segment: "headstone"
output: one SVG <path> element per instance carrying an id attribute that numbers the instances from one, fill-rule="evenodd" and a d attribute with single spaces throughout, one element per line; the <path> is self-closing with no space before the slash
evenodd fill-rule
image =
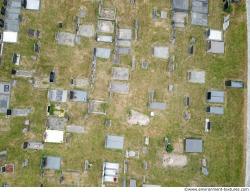
<path id="1" fill-rule="evenodd" d="M 148 69 L 149 65 L 148 61 L 144 60 L 142 60 L 141 67 L 142 69 L 147 70 Z"/>
<path id="2" fill-rule="evenodd" d="M 230 4 L 229 4 L 228 0 L 227 0 L 224 2 L 223 9 L 225 11 L 229 8 Z"/>
<path id="3" fill-rule="evenodd" d="M 128 160 L 124 160 L 124 174 L 127 174 L 128 170 Z"/>
<path id="4" fill-rule="evenodd" d="M 195 44 L 196 40 L 195 36 L 194 38 L 193 36 L 190 41 L 190 44 Z"/>
<path id="5" fill-rule="evenodd" d="M 85 128 L 83 126 L 73 125 L 67 125 L 66 127 L 66 131 L 72 133 L 76 133 L 81 134 L 85 132 Z"/>
<path id="6" fill-rule="evenodd" d="M 139 21 L 137 18 L 134 23 L 135 27 L 135 40 L 137 41 L 139 38 Z"/>
<path id="7" fill-rule="evenodd" d="M 174 65 L 175 57 L 176 56 L 171 56 L 168 63 L 168 72 L 172 72 L 170 73 L 174 72 L 175 68 L 175 63 Z"/>
<path id="8" fill-rule="evenodd" d="M 29 163 L 29 161 L 30 160 L 26 159 L 22 162 L 22 167 L 27 167 Z"/>
<path id="9" fill-rule="evenodd" d="M 225 32 L 228 28 L 230 24 L 230 15 L 228 15 L 224 17 L 223 28 L 223 29 Z"/>
<path id="10" fill-rule="evenodd" d="M 122 183 L 122 187 L 126 187 L 126 177 L 124 175 Z"/>
<path id="11" fill-rule="evenodd" d="M 136 1 L 137 0 L 130 0 L 130 4 L 135 5 Z"/>
<path id="12" fill-rule="evenodd" d="M 144 160 L 143 163 L 144 170 L 148 170 L 148 165 L 147 161 Z"/>
<path id="13" fill-rule="evenodd" d="M 185 110 L 183 117 L 185 121 L 187 121 L 191 119 L 191 115 L 190 112 L 186 111 Z"/>
<path id="14" fill-rule="evenodd" d="M 202 167 L 202 171 L 203 175 L 208 176 L 209 173 L 207 167 Z"/>
<path id="15" fill-rule="evenodd" d="M 161 11 L 160 18 L 163 19 L 167 19 L 167 12 L 165 11 Z"/>
<path id="16" fill-rule="evenodd" d="M 58 22 L 58 28 L 61 28 L 59 29 L 63 28 L 63 22 L 59 21 L 61 22 Z"/>
<path id="17" fill-rule="evenodd" d="M 28 116 L 31 112 L 32 114 L 32 109 L 30 108 L 16 108 L 12 109 L 12 115 L 15 116 L 23 117 Z"/>
<path id="18" fill-rule="evenodd" d="M 67 144 L 71 143 L 72 137 L 72 133 L 66 133 L 65 140 L 65 141 Z"/>
<path id="19" fill-rule="evenodd" d="M 171 92 L 175 91 L 174 90 L 174 85 L 172 84 L 171 83 L 168 87 L 168 91 Z"/>
<path id="20" fill-rule="evenodd" d="M 85 160 L 84 163 L 84 173 L 87 173 L 89 169 L 92 165 L 93 164 L 89 164 L 91 163 L 87 160 Z"/>
<path id="21" fill-rule="evenodd" d="M 189 107 L 190 105 L 190 97 L 188 96 L 184 96 L 184 105 L 185 107 Z"/>
<path id="22" fill-rule="evenodd" d="M 21 55 L 18 53 L 14 53 L 12 59 L 12 63 L 16 65 L 20 65 Z"/>
<path id="23" fill-rule="evenodd" d="M 201 161 L 201 163 L 203 167 L 207 167 L 207 159 L 205 158 L 204 157 Z"/>
<path id="24" fill-rule="evenodd" d="M 139 158 L 139 152 L 138 151 L 126 150 L 125 157 L 128 158 L 136 158 L 134 157 Z"/>
<path id="25" fill-rule="evenodd" d="M 27 32 L 29 37 L 41 38 L 40 37 L 40 31 L 38 30 L 32 29 L 28 29 L 28 31 Z"/>
<path id="26" fill-rule="evenodd" d="M 25 126 L 29 126 L 30 125 L 30 121 L 29 120 L 25 120 L 24 123 Z"/>
<path id="27" fill-rule="evenodd" d="M 10 187 L 10 185 L 6 182 L 5 181 L 2 185 L 2 187 Z"/>
<path id="28" fill-rule="evenodd" d="M 193 55 L 194 49 L 194 47 L 195 46 L 191 45 L 188 47 L 188 51 L 189 55 Z"/>
<path id="29" fill-rule="evenodd" d="M 62 174 L 59 179 L 59 183 L 61 184 L 64 180 L 64 176 Z"/>
<path id="30" fill-rule="evenodd" d="M 35 42 L 37 43 L 34 43 L 34 52 L 39 53 L 40 53 L 40 49 L 41 47 L 39 42 Z"/>
<path id="31" fill-rule="evenodd" d="M 149 144 L 149 136 L 145 136 L 144 141 L 144 143 L 147 147 Z"/>
<path id="32" fill-rule="evenodd" d="M 132 64 L 131 71 L 134 71 L 136 68 L 136 59 L 134 55 L 132 58 Z"/>
<path id="33" fill-rule="evenodd" d="M 149 90 L 148 95 L 148 102 L 150 103 L 154 102 L 155 90 Z"/>
<path id="34" fill-rule="evenodd" d="M 109 128 L 110 126 L 111 128 L 112 123 L 111 119 L 105 119 L 105 127 Z"/>
<path id="35" fill-rule="evenodd" d="M 152 11 L 152 19 L 155 20 L 158 18 L 158 11 L 156 7 L 154 7 Z"/>

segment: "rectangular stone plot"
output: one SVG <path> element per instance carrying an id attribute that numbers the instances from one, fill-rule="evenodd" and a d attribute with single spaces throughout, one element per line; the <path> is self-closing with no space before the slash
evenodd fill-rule
<path id="1" fill-rule="evenodd" d="M 65 126 L 67 121 L 65 118 L 56 117 L 52 116 L 50 116 L 47 121 L 47 126 L 49 130 L 55 130 L 64 131 Z"/>
<path id="2" fill-rule="evenodd" d="M 100 6 L 99 9 L 99 17 L 103 19 L 110 20 L 115 20 L 116 16 L 116 9 L 112 7 L 113 8 L 105 8 Z"/>
<path id="3" fill-rule="evenodd" d="M 129 69 L 127 68 L 117 67 L 113 67 L 112 70 L 112 79 L 115 80 L 128 80 L 129 78 Z"/>
<path id="4" fill-rule="evenodd" d="M 13 68 L 12 73 L 12 75 L 15 75 L 16 77 L 31 78 L 33 77 L 34 71 L 22 70 L 14 70 Z"/>
<path id="5" fill-rule="evenodd" d="M 26 141 L 28 142 L 24 142 L 23 145 L 23 149 L 28 149 L 39 150 L 43 150 L 44 148 L 44 144 L 42 142 L 38 141 Z"/>
<path id="6" fill-rule="evenodd" d="M 53 102 L 66 102 L 68 98 L 68 91 L 66 90 L 59 90 L 55 89 L 53 90 L 49 90 L 48 93 L 48 99 Z"/>
<path id="7" fill-rule="evenodd" d="M 118 39 L 127 40 L 131 40 L 132 38 L 132 30 L 130 29 L 119 29 L 118 32 Z"/>
<path id="8" fill-rule="evenodd" d="M 62 172 L 63 180 L 61 183 L 63 186 L 71 186 L 69 187 L 79 186 L 80 184 L 81 175 L 80 171 L 74 171 L 70 170 L 68 171 L 64 171 Z"/>
<path id="9" fill-rule="evenodd" d="M 106 138 L 105 144 L 105 148 L 110 149 L 118 149 L 122 150 L 123 148 L 124 142 L 124 138 L 125 137 L 121 136 L 107 135 Z"/>
<path id="10" fill-rule="evenodd" d="M 206 110 L 207 113 L 212 114 L 219 115 L 223 115 L 224 113 L 224 107 L 220 106 L 208 106 Z"/>
<path id="11" fill-rule="evenodd" d="M 63 45 L 74 46 L 75 44 L 76 35 L 72 33 L 64 32 L 58 32 L 56 35 L 56 40 L 59 45 Z"/>
<path id="12" fill-rule="evenodd" d="M 184 28 L 185 26 L 186 19 L 188 15 L 187 13 L 183 12 L 174 12 L 173 19 L 174 23 L 176 27 Z"/>
<path id="13" fill-rule="evenodd" d="M 41 3 L 40 0 L 26 0 L 25 3 L 26 1 L 25 8 L 26 9 L 36 11 L 40 10 Z"/>
<path id="14" fill-rule="evenodd" d="M 85 132 L 85 128 L 81 126 L 75 125 L 69 125 L 66 127 L 66 131 L 68 132 L 75 133 L 84 133 Z"/>
<path id="15" fill-rule="evenodd" d="M 220 54 L 224 54 L 224 42 L 222 41 L 208 41 L 207 44 L 207 52 L 210 53 Z"/>
<path id="16" fill-rule="evenodd" d="M 83 37 L 88 37 L 86 38 L 94 37 L 95 33 L 95 30 L 93 25 L 80 25 L 79 29 L 78 34 L 79 35 Z"/>
<path id="17" fill-rule="evenodd" d="M 166 110 L 167 106 L 167 104 L 166 103 L 158 102 L 153 102 L 149 104 L 149 108 L 152 110 Z"/>
<path id="18" fill-rule="evenodd" d="M 0 132 L 6 132 L 10 130 L 10 118 L 0 118 Z M 0 156 L 0 163 L 1 161 L 1 154 Z"/>
<path id="19" fill-rule="evenodd" d="M 127 83 L 112 81 L 110 84 L 110 92 L 121 94 L 128 94 L 129 92 L 129 84 Z"/>
<path id="20" fill-rule="evenodd" d="M 0 113 L 6 113 L 8 108 L 9 108 L 10 100 L 10 91 L 11 87 L 10 83 L 6 83 L 2 82 L 1 84 L 0 82 Z"/>
<path id="21" fill-rule="evenodd" d="M 208 24 L 208 16 L 207 14 L 203 14 L 194 12 L 192 12 L 191 16 L 192 22 L 191 20 L 192 25 L 205 26 L 209 25 Z"/>
<path id="22" fill-rule="evenodd" d="M 205 71 L 199 71 L 192 70 L 188 71 L 187 75 L 189 76 L 187 77 L 189 82 L 192 83 L 197 83 L 201 84 L 205 83 Z"/>
<path id="23" fill-rule="evenodd" d="M 30 115 L 28 114 L 32 113 L 32 109 L 30 108 L 26 108 L 20 109 L 22 108 L 17 108 L 12 110 L 12 115 L 15 116 L 20 116 L 24 117 Z"/>
<path id="24" fill-rule="evenodd" d="M 172 7 L 173 5 L 173 10 L 176 11 L 188 11 L 189 9 L 189 0 L 173 0 L 172 4 L 173 3 Z"/>
<path id="25" fill-rule="evenodd" d="M 196 12 L 206 14 L 208 14 L 208 2 L 204 1 L 204 2 L 197 0 L 193 0 L 192 3 L 192 12 Z"/>
<path id="26" fill-rule="evenodd" d="M 125 47 L 118 47 L 117 52 L 119 55 L 127 55 L 131 53 L 131 48 Z"/>
<path id="27" fill-rule="evenodd" d="M 91 100 L 93 101 L 89 101 L 88 106 L 88 113 L 99 114 L 106 115 L 106 107 L 105 107 L 107 103 L 105 101 L 95 100 Z"/>
<path id="28" fill-rule="evenodd" d="M 105 33 L 114 33 L 114 22 L 105 20 L 98 20 L 98 22 L 97 26 L 98 32 Z"/>
<path id="29" fill-rule="evenodd" d="M 96 48 L 96 54 L 95 52 L 96 56 L 96 57 L 105 59 L 109 59 L 111 54 L 111 49 L 107 48 Z"/>
<path id="30" fill-rule="evenodd" d="M 87 102 L 88 97 L 88 93 L 86 91 L 76 90 L 72 90 L 70 91 L 69 92 L 69 100 L 75 102 Z"/>
<path id="31" fill-rule="evenodd" d="M 9 108 L 10 96 L 11 95 L 5 94 L 0 94 L 0 113 L 6 113 L 8 108 Z"/>
<path id="32" fill-rule="evenodd" d="M 156 58 L 164 59 L 168 59 L 169 55 L 169 49 L 168 47 L 160 46 L 155 46 L 153 50 L 153 56 Z"/>
<path id="33" fill-rule="evenodd" d="M 86 78 L 74 78 L 76 79 L 71 79 L 71 85 L 76 87 L 79 88 L 87 88 L 89 85 L 89 80 Z"/>
<path id="34" fill-rule="evenodd" d="M 117 46 L 122 47 L 131 47 L 131 41 L 125 40 L 118 40 L 117 42 Z"/>

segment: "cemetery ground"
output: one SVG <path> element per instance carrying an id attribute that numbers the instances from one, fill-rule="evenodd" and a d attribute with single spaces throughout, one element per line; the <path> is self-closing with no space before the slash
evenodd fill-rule
<path id="1" fill-rule="evenodd" d="M 230 27 L 226 34 L 225 42 L 226 48 L 225 54 L 221 56 L 214 56 L 206 53 L 205 48 L 204 28 L 188 25 L 182 30 L 177 29 L 175 48 L 169 41 L 171 36 L 170 1 L 160 0 L 154 1 L 144 0 L 137 1 L 135 9 L 126 1 L 112 1 L 117 9 L 119 26 L 133 27 L 134 18 L 139 18 L 140 24 L 139 39 L 133 42 L 133 53 L 137 61 L 136 69 L 130 73 L 130 91 L 128 95 L 113 95 L 109 97 L 108 88 L 111 77 L 112 57 L 108 60 L 97 60 L 97 79 L 93 89 L 89 88 L 90 98 L 108 101 L 107 116 L 87 115 L 87 104 L 71 104 L 67 111 L 71 118 L 70 122 L 85 125 L 86 129 L 84 134 L 73 134 L 68 136 L 68 143 L 60 144 L 45 144 L 44 151 L 24 151 L 21 147 L 22 143 L 28 139 L 42 140 L 47 116 L 47 89 L 34 89 L 28 81 L 23 79 L 18 79 L 11 98 L 11 106 L 30 106 L 35 110 L 30 116 L 32 131 L 25 136 L 22 132 L 24 118 L 20 117 L 11 118 L 8 124 L 10 130 L 0 132 L 0 147 L 8 149 L 8 159 L 16 164 L 14 176 L 0 176 L 0 183 L 7 181 L 13 186 L 38 186 L 42 183 L 46 186 L 59 186 L 60 171 L 56 172 L 51 180 L 49 176 L 41 178 L 40 162 L 42 155 L 57 155 L 63 158 L 62 169 L 80 171 L 80 186 L 101 186 L 102 161 L 118 162 L 123 168 L 124 152 L 104 149 L 105 135 L 109 133 L 125 136 L 125 149 L 138 150 L 140 154 L 140 159 L 129 159 L 127 179 L 133 178 L 137 179 L 138 185 L 142 184 L 144 175 L 148 183 L 159 184 L 163 186 L 242 186 L 244 182 L 244 168 L 245 156 L 244 152 L 245 138 L 245 102 L 246 90 L 226 90 L 225 114 L 221 116 L 211 116 L 210 120 L 214 123 L 210 133 L 204 133 L 204 123 L 206 103 L 205 98 L 206 91 L 211 88 L 224 89 L 224 79 L 246 79 L 246 28 L 245 7 L 243 3 L 234 7 Z M 96 26 L 98 3 L 85 0 L 64 1 L 60 0 L 42 0 L 42 10 L 38 13 L 24 12 L 19 44 L 5 46 L 3 61 L 0 72 L 1 79 L 7 81 L 11 79 L 10 72 L 13 67 L 11 60 L 13 52 L 20 52 L 23 57 L 21 66 L 27 69 L 35 69 L 38 76 L 48 75 L 53 68 L 57 71 L 56 83 L 48 86 L 70 89 L 70 78 L 75 77 L 89 77 L 93 49 L 97 44 L 94 38 L 86 38 L 81 40 L 81 44 L 74 47 L 58 46 L 55 41 L 55 35 L 58 30 L 57 23 L 62 20 L 64 31 L 74 32 L 74 18 L 82 5 L 87 9 L 87 15 L 82 22 Z M 192 155 L 187 154 L 188 163 L 185 167 L 177 168 L 162 168 L 162 157 L 164 150 L 164 138 L 168 135 L 175 145 L 183 146 L 183 139 L 187 137 L 198 137 L 204 140 L 204 153 Z M 150 112 L 147 106 L 149 89 L 155 89 L 157 100 L 166 101 L 168 105 L 167 110 L 158 113 L 146 127 L 136 126 L 129 126 L 126 122 L 129 110 L 134 109 L 146 114 Z M 167 61 L 152 58 L 152 47 L 157 44 L 169 46 L 171 55 L 175 55 L 176 70 L 171 75 L 167 70 Z M 209 8 L 209 25 L 213 28 L 221 28 L 223 11 L 219 1 L 210 1 Z M 38 28 L 41 32 L 41 52 L 37 61 L 32 60 L 34 39 L 28 37 L 27 32 L 28 28 Z M 206 83 L 201 85 L 187 83 L 186 74 L 189 69 L 201 69 L 206 71 Z M 167 20 L 152 22 L 151 12 L 154 7 L 167 9 L 168 15 Z M 185 108 L 183 101 L 184 95 L 189 95 L 191 99 L 190 113 L 192 118 L 187 122 L 182 118 Z M 201 174 L 200 167 L 200 160 L 204 155 L 209 161 L 209 173 L 207 177 Z M 187 51 L 188 43 L 193 35 L 196 39 L 194 55 L 190 57 Z M 94 164 L 87 174 L 82 173 L 83 163 L 87 159 Z M 131 68 L 131 58 L 125 55 L 121 60 L 120 66 Z M 150 136 L 150 142 L 147 153 L 143 154 L 144 136 Z M 141 59 L 146 59 L 149 63 L 148 70 L 141 69 Z M 104 126 L 105 118 L 111 118 L 112 126 L 108 128 Z M 29 159 L 30 163 L 27 168 L 22 168 L 23 159 Z M 174 91 L 169 93 L 168 88 L 170 84 L 174 84 Z M 148 169 L 144 171 L 143 164 L 144 160 L 148 162 Z M 123 169 L 118 183 L 121 187 Z M 108 6 L 111 1 L 104 1 Z M 103 44 L 104 48 L 112 46 Z M 180 148 L 177 152 L 184 151 Z"/>

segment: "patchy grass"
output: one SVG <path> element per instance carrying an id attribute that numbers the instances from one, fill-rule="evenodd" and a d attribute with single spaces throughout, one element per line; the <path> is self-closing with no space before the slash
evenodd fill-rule
<path id="1" fill-rule="evenodd" d="M 118 21 L 120 26 L 132 27 L 135 18 L 139 19 L 140 23 L 139 40 L 133 43 L 133 53 L 137 61 L 137 69 L 130 74 L 130 94 L 126 96 L 115 95 L 109 98 L 108 85 L 111 78 L 112 61 L 98 60 L 97 67 L 97 78 L 94 90 L 90 94 L 91 99 L 109 100 L 108 117 L 112 119 L 112 127 L 106 129 L 104 125 L 105 117 L 93 115 L 86 116 L 86 105 L 70 104 L 68 110 L 70 117 L 70 123 L 84 124 L 88 131 L 82 135 L 73 134 L 71 142 L 66 144 L 45 144 L 45 151 L 22 151 L 21 144 L 27 139 L 42 140 L 42 135 L 45 129 L 47 97 L 47 90 L 34 90 L 27 80 L 18 79 L 17 85 L 13 90 L 11 97 L 11 107 L 21 107 L 32 106 L 35 112 L 30 116 L 32 132 L 25 136 L 22 132 L 24 118 L 12 118 L 9 123 L 1 124 L 10 126 L 9 132 L 0 132 L 0 149 L 8 149 L 8 162 L 14 162 L 16 166 L 15 175 L 11 176 L 0 175 L 0 183 L 7 182 L 14 186 L 38 186 L 42 183 L 46 186 L 59 186 L 59 181 L 40 177 L 40 160 L 43 155 L 57 155 L 63 158 L 62 170 L 81 170 L 81 176 L 80 185 L 85 186 L 101 186 L 101 180 L 102 164 L 104 160 L 120 163 L 121 169 L 119 184 L 121 185 L 123 173 L 122 168 L 124 157 L 124 152 L 104 149 L 105 134 L 111 133 L 125 136 L 125 149 L 140 150 L 140 159 L 129 159 L 129 168 L 127 178 L 136 178 L 140 186 L 145 175 L 147 183 L 158 184 L 165 186 L 243 186 L 244 180 L 244 104 L 245 90 L 226 90 L 225 116 L 210 116 L 213 125 L 211 133 L 205 135 L 204 130 L 205 109 L 206 105 L 205 98 L 205 91 L 211 88 L 224 89 L 224 80 L 232 78 L 246 80 L 246 23 L 244 3 L 239 6 L 235 6 L 232 14 L 230 28 L 225 34 L 226 53 L 222 56 L 214 56 L 205 52 L 204 28 L 187 25 L 186 29 L 177 31 L 177 37 L 175 47 L 169 43 L 171 31 L 171 21 L 169 16 L 166 21 L 154 23 L 151 18 L 151 12 L 154 7 L 168 10 L 168 17 L 170 14 L 171 0 L 159 0 L 155 1 L 139 0 L 135 9 L 125 1 L 104 1 L 108 5 L 113 5 L 117 7 Z M 19 52 L 24 58 L 19 68 L 34 69 L 38 75 L 48 75 L 50 71 L 55 68 L 58 72 L 56 84 L 49 86 L 70 89 L 70 78 L 78 76 L 88 77 L 93 48 L 99 44 L 92 39 L 82 39 L 81 44 L 73 48 L 57 45 L 54 38 L 57 31 L 57 23 L 62 20 L 64 24 L 63 31 L 74 32 L 74 18 L 81 5 L 87 9 L 87 16 L 82 22 L 96 24 L 97 2 L 85 0 L 76 0 L 72 1 L 58 0 L 53 1 L 42 0 L 42 9 L 39 13 L 24 11 L 19 43 L 15 45 L 5 45 L 3 64 L 0 71 L 1 80 L 11 80 L 10 71 L 14 67 L 11 63 L 12 52 Z M 183 168 L 162 168 L 160 154 L 164 149 L 164 136 L 169 135 L 174 143 L 181 141 L 186 137 L 201 137 L 205 143 L 204 154 L 188 155 L 188 165 Z M 157 100 L 168 102 L 168 109 L 155 117 L 147 127 L 131 126 L 127 125 L 126 120 L 129 109 L 135 109 L 145 113 L 149 113 L 147 106 L 148 94 L 148 89 L 155 89 Z M 157 44 L 170 46 L 171 54 L 175 55 L 176 70 L 171 76 L 167 72 L 167 62 L 152 58 L 152 47 Z M 220 1 L 210 1 L 210 8 L 209 24 L 212 28 L 220 29 L 223 14 Z M 206 70 L 206 85 L 201 85 L 188 84 L 186 80 L 186 71 L 194 68 Z M 27 34 L 28 28 L 36 28 L 41 30 L 42 36 L 40 40 L 42 47 L 38 61 L 32 61 L 34 39 L 29 38 Z M 187 93 L 191 98 L 191 105 L 190 110 L 192 118 L 188 123 L 183 120 L 184 105 L 183 98 Z M 209 177 L 202 176 L 200 169 L 200 160 L 204 156 L 208 159 Z M 188 43 L 192 35 L 196 38 L 195 55 L 189 58 L 187 51 Z M 142 153 L 143 141 L 145 135 L 150 136 L 150 144 L 147 155 Z M 86 176 L 82 173 L 83 162 L 87 159 L 94 164 Z M 141 58 L 149 61 L 150 65 L 148 70 L 142 70 L 140 66 Z M 120 63 L 125 67 L 130 67 L 131 58 L 125 56 Z M 175 84 L 175 90 L 172 94 L 166 90 L 169 84 Z M 27 158 L 31 161 L 27 168 L 22 168 L 22 161 Z M 142 166 L 145 159 L 148 163 L 149 168 L 146 172 Z"/>

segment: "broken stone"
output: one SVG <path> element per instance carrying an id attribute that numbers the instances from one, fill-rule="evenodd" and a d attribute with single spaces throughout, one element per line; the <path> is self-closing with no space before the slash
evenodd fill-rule
<path id="1" fill-rule="evenodd" d="M 150 120 L 148 116 L 134 110 L 131 110 L 130 113 L 128 120 L 127 119 L 128 124 L 135 125 L 145 126 L 149 124 Z"/>

